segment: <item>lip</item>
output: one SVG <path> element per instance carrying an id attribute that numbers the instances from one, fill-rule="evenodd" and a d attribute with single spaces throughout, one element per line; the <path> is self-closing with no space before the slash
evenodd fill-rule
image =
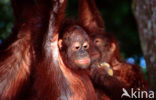
<path id="1" fill-rule="evenodd" d="M 85 64 L 89 64 L 91 60 L 88 58 L 84 58 L 76 60 L 77 63 L 84 65 Z"/>

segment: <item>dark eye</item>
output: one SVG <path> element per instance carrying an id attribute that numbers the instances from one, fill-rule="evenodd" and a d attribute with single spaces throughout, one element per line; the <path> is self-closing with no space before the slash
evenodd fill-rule
<path id="1" fill-rule="evenodd" d="M 100 45 L 102 44 L 102 40 L 98 38 L 94 40 L 95 45 L 99 46 Z"/>
<path id="2" fill-rule="evenodd" d="M 81 48 L 81 44 L 79 42 L 75 42 L 74 44 L 73 42 L 72 50 L 75 51 L 79 50 Z"/>
<path id="3" fill-rule="evenodd" d="M 89 47 L 88 41 L 87 43 L 86 41 L 83 45 L 84 49 L 88 49 Z"/>
<path id="4" fill-rule="evenodd" d="M 95 43 L 98 43 L 99 41 L 100 40 L 96 40 Z"/>
<path id="5" fill-rule="evenodd" d="M 78 50 L 78 49 L 81 47 L 77 46 L 74 48 Z"/>

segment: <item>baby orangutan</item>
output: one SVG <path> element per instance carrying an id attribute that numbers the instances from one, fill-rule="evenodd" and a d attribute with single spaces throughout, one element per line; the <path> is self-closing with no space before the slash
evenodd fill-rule
<path id="1" fill-rule="evenodd" d="M 59 42 L 58 44 L 60 49 L 60 53 L 63 60 L 63 62 L 66 66 L 67 67 L 62 67 L 61 65 L 61 69 L 65 77 L 69 83 L 73 96 L 71 96 L 72 100 L 96 100 L 96 97 L 94 89 L 90 78 L 88 74 L 88 69 L 91 63 L 91 59 L 89 53 L 89 37 L 82 27 L 76 24 L 70 20 L 66 20 L 62 25 L 60 31 Z"/>
<path id="2" fill-rule="evenodd" d="M 140 67 L 136 65 L 132 65 L 125 62 L 121 60 L 119 52 L 119 47 L 115 38 L 110 34 L 100 35 L 92 36 L 93 42 L 94 40 L 94 45 L 99 49 L 101 56 L 99 60 L 98 59 L 99 65 L 97 66 L 103 65 L 109 67 L 110 65 L 113 70 L 113 72 L 109 72 L 112 74 L 110 75 L 116 76 L 119 80 L 123 82 L 128 86 L 132 88 L 136 88 L 145 89 L 147 88 L 147 85 L 141 72 L 141 71 Z"/>

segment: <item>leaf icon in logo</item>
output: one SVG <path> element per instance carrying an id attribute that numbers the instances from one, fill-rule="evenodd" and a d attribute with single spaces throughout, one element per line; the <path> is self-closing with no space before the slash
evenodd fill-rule
<path id="1" fill-rule="evenodd" d="M 130 96 L 125 88 L 121 89 L 123 90 L 123 94 L 122 94 L 121 98 L 124 96 L 126 96 L 130 98 Z"/>

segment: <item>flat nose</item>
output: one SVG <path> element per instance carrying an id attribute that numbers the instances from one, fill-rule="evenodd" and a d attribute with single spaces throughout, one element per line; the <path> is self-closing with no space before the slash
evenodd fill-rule
<path id="1" fill-rule="evenodd" d="M 88 51 L 87 53 L 85 50 L 80 50 L 79 53 L 80 56 L 83 57 L 89 57 Z"/>

